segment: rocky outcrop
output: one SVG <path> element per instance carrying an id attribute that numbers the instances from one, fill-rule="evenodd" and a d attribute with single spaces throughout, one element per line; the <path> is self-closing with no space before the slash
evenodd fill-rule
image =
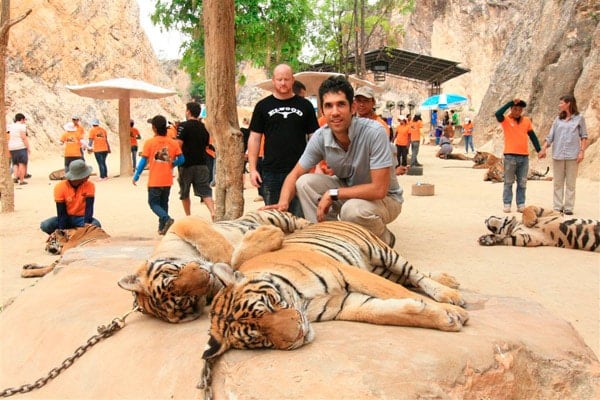
<path id="1" fill-rule="evenodd" d="M 56 142 L 63 130 L 62 126 L 75 114 L 80 116 L 84 125 L 88 130 L 91 118 L 98 118 L 107 129 L 114 149 L 118 148 L 118 100 L 97 100 L 78 96 L 67 90 L 64 85 L 75 85 L 122 77 L 143 80 L 155 85 L 177 90 L 178 95 L 158 100 L 131 99 L 131 114 L 143 136 L 152 135 L 145 119 L 159 113 L 171 119 L 183 119 L 189 79 L 174 78 L 177 74 L 165 72 L 153 51 L 150 43 L 139 23 L 139 10 L 135 1 L 115 0 L 109 4 L 90 2 L 25 0 L 11 3 L 11 16 L 16 17 L 31 9 L 33 13 L 10 29 L 7 63 L 7 119 L 12 118 L 16 112 L 23 112 L 28 118 L 28 128 L 34 157 L 49 154 L 60 154 L 61 146 Z"/>
<path id="2" fill-rule="evenodd" d="M 315 323 L 316 337 L 314 342 L 294 351 L 229 351 L 215 363 L 212 377 L 214 398 L 259 399 L 508 399 L 591 400 L 600 397 L 600 363 L 569 323 L 553 316 L 540 305 L 516 298 L 489 296 L 466 292 L 470 321 L 460 333 L 450 333 L 426 329 L 382 326 L 345 322 Z M 69 250 L 55 273 L 48 275 L 19 296 L 12 305 L 0 314 L 1 347 L 0 368 L 0 389 L 31 383 L 62 362 L 96 333 L 95 328 L 121 316 L 131 309 L 132 295 L 116 286 L 120 277 L 131 272 L 152 251 L 152 241 L 113 240 L 108 243 Z M 201 357 L 207 339 L 208 321 L 206 317 L 185 324 L 169 324 L 139 313 L 128 316 L 123 329 L 90 348 L 67 370 L 40 389 L 29 394 L 28 398 L 94 399 L 113 398 L 199 398 L 200 394 L 196 387 L 203 365 Z"/>

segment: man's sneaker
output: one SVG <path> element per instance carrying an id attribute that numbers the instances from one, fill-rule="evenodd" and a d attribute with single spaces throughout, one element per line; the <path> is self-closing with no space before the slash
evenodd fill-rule
<path id="1" fill-rule="evenodd" d="M 519 205 L 517 208 L 517 212 L 522 213 L 523 213 L 523 212 L 525 208 L 525 206 L 523 205 Z"/>
<path id="2" fill-rule="evenodd" d="M 573 211 L 571 210 L 566 209 L 565 211 L 564 209 L 564 214 L 567 215 L 573 215 Z"/>
<path id="3" fill-rule="evenodd" d="M 510 205 L 504 205 L 503 211 L 506 213 L 510 213 L 511 212 L 511 208 Z"/>
<path id="4" fill-rule="evenodd" d="M 170 218 L 165 224 L 163 228 L 159 231 L 159 235 L 165 235 L 174 222 L 174 219 Z"/>

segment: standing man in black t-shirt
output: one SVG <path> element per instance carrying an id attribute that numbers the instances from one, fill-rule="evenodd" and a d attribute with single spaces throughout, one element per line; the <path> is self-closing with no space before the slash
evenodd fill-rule
<path id="1" fill-rule="evenodd" d="M 288 173 L 292 170 L 306 147 L 307 137 L 319 128 L 313 105 L 309 100 L 294 94 L 293 89 L 294 78 L 291 67 L 285 64 L 281 64 L 275 67 L 273 74 L 273 94 L 259 101 L 254 108 L 250 124 L 250 136 L 248 144 L 248 158 L 251 182 L 256 187 L 261 187 L 266 205 L 278 204 L 281 188 Z M 264 134 L 264 155 L 262 169 L 262 174 L 257 171 L 257 163 L 261 141 Z M 298 201 L 295 197 L 290 204 L 288 210 L 298 216 L 302 216 L 302 211 Z"/>
<path id="2" fill-rule="evenodd" d="M 180 144 L 185 161 L 178 169 L 178 181 L 180 188 L 180 197 L 186 216 L 191 214 L 190 187 L 193 185 L 195 196 L 200 197 L 208 209 L 212 217 L 214 217 L 214 203 L 212 197 L 212 190 L 210 186 L 210 172 L 207 165 L 205 149 L 209 143 L 209 134 L 204 125 L 199 119 L 201 108 L 200 104 L 195 102 L 190 102 L 186 104 L 186 121 L 179 125 L 176 139 Z"/>

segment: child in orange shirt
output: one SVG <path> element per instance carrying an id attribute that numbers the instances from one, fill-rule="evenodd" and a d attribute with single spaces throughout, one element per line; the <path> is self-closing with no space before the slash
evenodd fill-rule
<path id="1" fill-rule="evenodd" d="M 149 164 L 148 191 L 148 203 L 151 209 L 159 218 L 158 232 L 161 236 L 165 234 L 174 221 L 168 214 L 168 204 L 171 187 L 173 183 L 173 176 L 172 171 L 173 167 L 181 165 L 185 160 L 180 147 L 176 141 L 167 136 L 167 121 L 165 117 L 158 115 L 151 119 L 153 133 L 154 131 L 155 136 L 144 143 L 140 161 L 134 174 L 132 183 L 135 186 L 146 165 Z"/>

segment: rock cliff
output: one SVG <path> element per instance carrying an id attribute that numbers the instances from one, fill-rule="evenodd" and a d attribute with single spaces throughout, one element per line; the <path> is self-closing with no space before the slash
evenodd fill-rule
<path id="1" fill-rule="evenodd" d="M 7 119 L 12 118 L 16 112 L 22 112 L 28 117 L 28 128 L 33 146 L 33 157 L 60 152 L 61 147 L 57 140 L 63 130 L 62 126 L 75 114 L 79 115 L 86 129 L 90 127 L 89 123 L 92 118 L 98 118 L 109 131 L 110 142 L 118 143 L 118 100 L 97 100 L 78 96 L 66 89 L 65 85 L 82 84 L 122 77 L 143 80 L 155 85 L 176 90 L 178 95 L 159 100 L 131 99 L 131 115 L 143 136 L 151 134 L 146 119 L 160 113 L 171 119 L 183 118 L 188 79 L 170 65 L 161 65 L 153 51 L 150 43 L 139 23 L 139 10 L 135 1 L 125 0 L 116 0 L 106 3 L 87 1 L 74 2 L 63 0 L 49 2 L 42 0 L 24 0 L 11 3 L 11 17 L 16 18 L 30 8 L 33 13 L 10 30 L 7 64 Z"/>

